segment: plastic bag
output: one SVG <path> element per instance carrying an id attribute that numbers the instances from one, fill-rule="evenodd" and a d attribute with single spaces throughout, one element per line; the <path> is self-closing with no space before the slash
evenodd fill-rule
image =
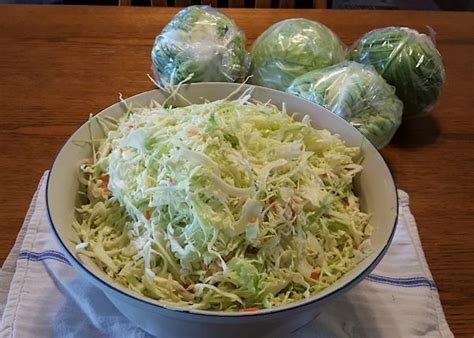
<path id="1" fill-rule="evenodd" d="M 445 72 L 441 57 L 430 37 L 413 29 L 396 27 L 388 27 L 381 29 L 377 29 L 365 34 L 353 45 L 348 58 L 360 63 L 372 65 L 382 76 L 387 82 L 396 88 L 396 94 L 404 102 L 404 118 L 411 118 L 429 113 L 438 99 L 445 80 Z"/>
<path id="2" fill-rule="evenodd" d="M 156 38 L 151 54 L 153 70 L 157 81 L 164 86 L 175 85 L 189 77 L 188 82 L 232 82 L 244 79 L 249 67 L 249 56 L 245 49 L 245 35 L 231 19 L 209 6 L 190 6 L 180 11 L 168 24 Z"/>
<path id="3" fill-rule="evenodd" d="M 336 35 L 327 27 L 317 22 L 305 19 L 288 19 L 274 24 L 258 37 L 252 47 L 251 53 L 252 61 L 251 65 L 252 83 L 263 86 L 281 90 L 285 90 L 295 78 L 309 71 L 326 67 L 344 60 L 345 56 L 344 46 Z"/>
<path id="4" fill-rule="evenodd" d="M 372 67 L 346 61 L 337 65 L 305 74 L 295 79 L 287 90 L 287 92 L 304 98 L 327 108 L 348 121 L 364 135 L 379 149 L 388 144 L 401 123 L 403 106 L 402 102 L 396 97 L 394 88 L 386 83 L 382 77 Z"/>

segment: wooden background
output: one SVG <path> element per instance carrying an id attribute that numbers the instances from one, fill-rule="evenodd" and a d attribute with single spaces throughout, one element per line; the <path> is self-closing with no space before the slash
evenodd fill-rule
<path id="1" fill-rule="evenodd" d="M 56 153 L 70 134 L 86 121 L 89 113 L 95 113 L 117 101 L 119 91 L 126 97 L 153 88 L 146 75 L 150 70 L 150 51 L 154 38 L 177 10 L 173 8 L 156 9 L 131 7 L 19 6 L 3 5 L 0 9 L 0 212 L 1 219 L 0 244 L 0 261 L 4 260 L 14 242 L 41 174 L 49 167 Z M 472 337 L 474 333 L 474 184 L 473 176 L 474 152 L 473 82 L 474 78 L 474 13 L 447 12 L 359 11 L 225 9 L 225 13 L 233 17 L 247 35 L 249 45 L 272 23 L 291 17 L 304 17 L 317 20 L 329 26 L 348 44 L 370 29 L 392 25 L 408 26 L 425 31 L 427 24 L 436 30 L 438 47 L 444 58 L 448 78 L 440 102 L 430 118 L 405 123 L 390 146 L 382 151 L 394 173 L 399 187 L 410 194 L 411 207 L 417 221 L 423 246 L 432 272 L 436 281 L 449 324 L 456 336 Z"/>

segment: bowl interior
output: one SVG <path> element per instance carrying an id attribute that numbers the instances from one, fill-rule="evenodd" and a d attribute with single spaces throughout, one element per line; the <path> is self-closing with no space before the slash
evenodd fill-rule
<path id="1" fill-rule="evenodd" d="M 362 163 L 364 170 L 357 177 L 354 185 L 361 202 L 361 208 L 372 215 L 371 221 L 375 229 L 371 239 L 374 251 L 364 260 L 330 287 L 306 300 L 293 303 L 277 309 L 289 308 L 304 303 L 321 299 L 348 285 L 351 281 L 369 272 L 389 244 L 394 229 L 397 216 L 397 197 L 395 185 L 391 174 L 379 152 L 353 127 L 341 118 L 323 108 L 310 102 L 282 92 L 261 87 L 254 87 L 252 97 L 262 102 L 270 101 L 280 107 L 285 104 L 289 113 L 297 113 L 301 117 L 307 114 L 311 117 L 313 127 L 328 130 L 339 135 L 351 146 L 361 146 L 364 155 Z M 73 219 L 78 187 L 77 170 L 78 162 L 82 159 L 90 157 L 91 151 L 88 145 L 79 145 L 73 141 L 89 139 L 87 122 L 73 134 L 60 151 L 51 169 L 47 190 L 47 204 L 52 227 L 67 255 L 81 263 L 86 270 L 108 284 L 108 287 L 150 303 L 160 305 L 159 302 L 137 294 L 116 282 L 99 269 L 93 261 L 84 256 L 77 257 L 73 240 L 79 239 L 71 226 Z M 220 83 L 200 83 L 183 86 L 179 91 L 186 99 L 194 103 L 202 103 L 205 99 L 211 101 L 224 98 L 236 90 L 240 93 L 250 86 L 246 85 L 239 89 L 238 84 Z M 135 104 L 148 105 L 152 99 L 162 103 L 168 95 L 156 89 L 136 95 L 125 101 Z M 117 103 L 103 110 L 97 115 L 119 117 L 125 113 L 124 103 Z M 92 123 L 92 133 L 97 137 L 101 136 L 101 131 L 97 123 Z M 175 98 L 173 105 L 186 105 L 180 98 Z M 185 310 L 192 312 L 212 314 L 213 312 L 198 310 Z M 225 315 L 240 315 L 231 313 Z"/>

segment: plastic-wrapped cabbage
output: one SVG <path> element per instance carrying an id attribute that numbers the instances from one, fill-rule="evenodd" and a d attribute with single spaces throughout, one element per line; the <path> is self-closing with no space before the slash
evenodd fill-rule
<path id="1" fill-rule="evenodd" d="M 168 24 L 156 38 L 151 54 L 154 72 L 158 82 L 165 86 L 176 84 L 191 76 L 190 82 L 233 82 L 244 78 L 248 69 L 249 59 L 248 54 L 245 49 L 245 35 L 231 19 L 209 6 L 190 6 L 180 11 Z"/>
<path id="2" fill-rule="evenodd" d="M 357 128 L 379 149 L 388 144 L 401 123 L 403 106 L 402 102 L 396 97 L 394 88 L 386 83 L 384 79 L 371 67 L 352 62 L 345 62 L 337 65 L 305 74 L 295 79 L 287 90 L 287 92 L 304 98 L 321 105 L 327 108 L 348 121 Z"/>
<path id="3" fill-rule="evenodd" d="M 445 72 L 441 57 L 432 40 L 426 35 L 412 29 L 396 27 L 388 27 L 381 29 L 377 29 L 363 35 L 353 46 L 349 54 L 349 58 L 360 63 L 373 65 L 389 84 L 395 86 L 397 96 L 404 102 L 404 118 L 415 117 L 429 113 L 438 98 L 445 80 Z"/>
<path id="4" fill-rule="evenodd" d="M 305 19 L 289 19 L 274 24 L 258 37 L 252 47 L 251 54 L 252 59 L 251 70 L 253 77 L 250 81 L 254 84 L 286 91 L 292 80 L 301 75 L 310 71 L 330 66 L 343 60 L 345 56 L 344 46 L 336 35 L 327 27 L 317 22 Z"/>

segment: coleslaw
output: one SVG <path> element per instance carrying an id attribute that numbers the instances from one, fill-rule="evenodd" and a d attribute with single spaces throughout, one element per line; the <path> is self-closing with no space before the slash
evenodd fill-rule
<path id="1" fill-rule="evenodd" d="M 347 147 L 337 134 L 312 128 L 308 115 L 299 122 L 286 112 L 269 103 L 254 102 L 248 92 L 235 100 L 228 99 L 180 107 L 166 107 L 152 101 L 149 107 L 133 107 L 119 120 L 95 117 L 104 132 L 104 138 L 90 140 L 93 155 L 80 163 L 78 170 L 81 200 L 73 226 L 80 239 L 76 247 L 78 254 L 90 256 L 111 277 L 135 292 L 157 300 L 164 305 L 220 311 L 252 311 L 279 306 L 309 297 L 331 285 L 365 257 L 371 251 L 370 236 L 373 230 L 369 215 L 361 211 L 352 186 L 353 178 L 362 170 L 359 147 Z"/>

